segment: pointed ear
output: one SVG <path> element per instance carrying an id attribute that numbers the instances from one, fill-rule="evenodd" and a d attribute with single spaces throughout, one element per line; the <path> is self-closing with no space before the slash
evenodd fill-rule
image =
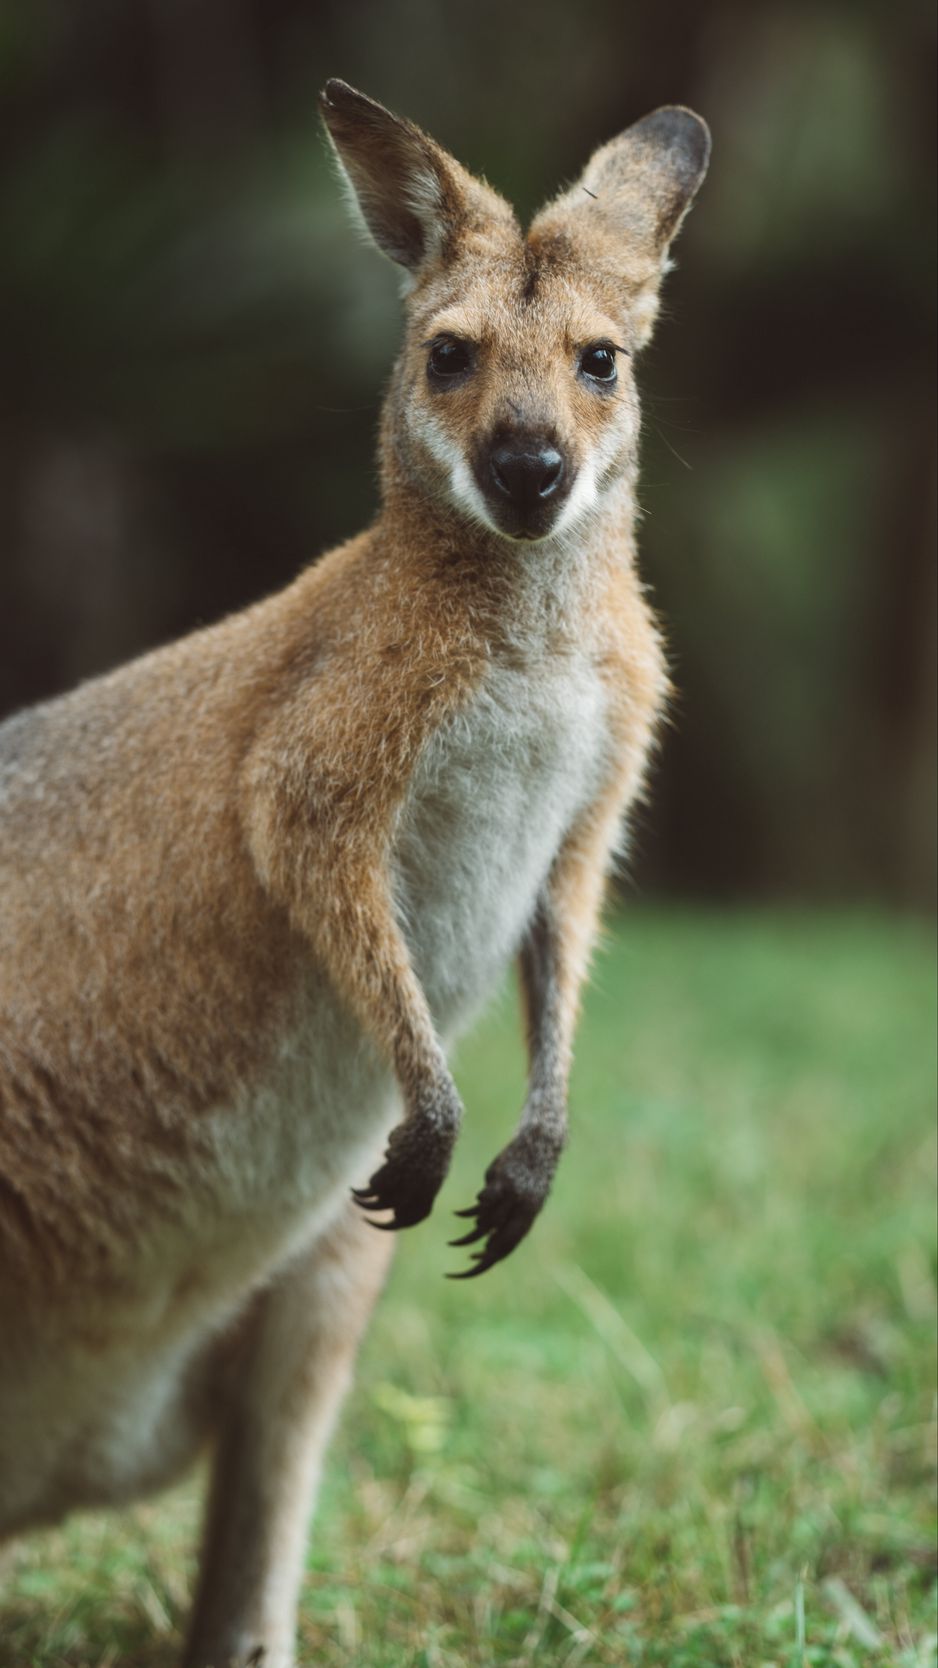
<path id="1" fill-rule="evenodd" d="M 540 213 L 531 231 L 539 236 L 562 231 L 587 248 L 592 256 L 641 286 L 646 304 L 638 322 L 641 339 L 649 336 L 657 304 L 657 289 L 666 266 L 668 249 L 691 205 L 708 168 L 711 136 L 704 120 L 682 106 L 665 106 L 644 117 L 596 152 L 577 183 Z"/>
<path id="2" fill-rule="evenodd" d="M 610 231 L 620 227 L 622 234 L 641 241 L 656 254 L 663 255 L 678 230 L 706 174 L 710 153 L 710 132 L 704 120 L 682 106 L 664 106 L 640 120 L 594 154 L 579 183 L 579 189 L 595 206 L 592 212 L 608 221 Z"/>
<path id="3" fill-rule="evenodd" d="M 474 179 L 438 145 L 415 126 L 339 80 L 327 81 L 319 106 L 338 161 L 368 231 L 380 249 L 409 272 L 413 277 L 446 256 L 460 231 L 481 227 L 487 220 L 513 218 L 507 204 L 480 181 Z"/>

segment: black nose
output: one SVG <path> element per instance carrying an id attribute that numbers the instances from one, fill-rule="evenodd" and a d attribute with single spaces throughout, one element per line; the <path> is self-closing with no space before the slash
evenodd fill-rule
<path id="1" fill-rule="evenodd" d="M 497 490 L 521 510 L 531 509 L 548 499 L 557 491 L 564 473 L 564 459 L 554 447 L 519 443 L 502 443 L 493 450 L 490 457 L 491 474 Z"/>

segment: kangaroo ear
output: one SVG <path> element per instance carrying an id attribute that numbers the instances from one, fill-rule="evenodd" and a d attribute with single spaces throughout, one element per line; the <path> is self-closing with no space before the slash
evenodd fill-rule
<path id="1" fill-rule="evenodd" d="M 639 345 L 648 340 L 656 316 L 661 278 L 667 267 L 667 252 L 706 174 L 710 152 L 710 133 L 704 120 L 682 106 L 664 106 L 640 120 L 594 153 L 579 181 L 538 215 L 531 232 L 536 239 L 560 236 L 581 249 L 594 270 L 603 270 L 627 283 L 630 296 L 630 312 Z"/>
<path id="2" fill-rule="evenodd" d="M 327 81 L 319 106 L 337 158 L 366 228 L 380 249 L 413 275 L 449 254 L 453 239 L 463 230 L 511 215 L 506 203 L 481 182 L 473 179 L 452 157 L 413 124 L 396 116 L 341 80 Z"/>
<path id="3" fill-rule="evenodd" d="M 709 129 L 703 119 L 682 106 L 665 106 L 644 117 L 594 154 L 574 192 L 587 199 L 590 214 L 606 221 L 609 230 L 643 241 L 649 250 L 662 256 L 676 234 L 706 174 L 711 148 Z"/>

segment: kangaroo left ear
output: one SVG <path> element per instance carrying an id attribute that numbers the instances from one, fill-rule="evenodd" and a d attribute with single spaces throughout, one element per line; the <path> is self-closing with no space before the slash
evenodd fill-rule
<path id="1" fill-rule="evenodd" d="M 665 106 L 643 118 L 593 155 L 580 184 L 593 193 L 598 211 L 621 225 L 624 231 L 643 236 L 660 253 L 664 252 L 676 234 L 707 172 L 711 146 L 709 129 L 703 119 L 682 106 Z"/>
<path id="2" fill-rule="evenodd" d="M 678 230 L 707 172 L 711 146 L 709 130 L 702 118 L 683 106 L 664 106 L 643 118 L 594 153 L 578 183 L 546 211 L 548 215 L 561 208 L 603 222 L 607 231 L 642 243 L 646 250 L 662 255 Z"/>
<path id="3" fill-rule="evenodd" d="M 619 271 L 630 285 L 632 317 L 639 345 L 649 338 L 657 309 L 657 294 L 663 272 L 667 269 L 667 252 L 706 174 L 710 153 L 710 133 L 704 120 L 683 106 L 664 106 L 641 119 L 595 153 L 577 183 L 539 213 L 531 230 L 536 238 L 559 233 L 585 248 L 591 261 Z"/>

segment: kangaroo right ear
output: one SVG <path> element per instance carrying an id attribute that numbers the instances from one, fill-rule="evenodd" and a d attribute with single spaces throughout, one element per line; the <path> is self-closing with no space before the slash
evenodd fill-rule
<path id="1" fill-rule="evenodd" d="M 339 163 L 365 226 L 379 248 L 413 275 L 447 255 L 453 238 L 463 229 L 511 214 L 508 206 L 482 183 L 473 179 L 455 160 L 418 128 L 339 79 L 327 81 L 319 106 Z"/>

